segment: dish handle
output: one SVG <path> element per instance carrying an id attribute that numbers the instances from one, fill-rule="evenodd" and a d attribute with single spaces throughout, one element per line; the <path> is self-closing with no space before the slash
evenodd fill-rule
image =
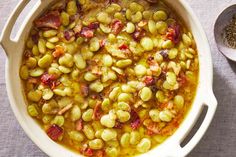
<path id="1" fill-rule="evenodd" d="M 10 16 L 4 28 L 0 37 L 0 43 L 5 51 L 7 56 L 8 57 L 9 57 L 9 53 L 15 50 L 15 46 L 17 42 L 15 40 L 10 37 L 13 27 L 14 26 L 17 19 L 20 14 L 25 7 L 29 2 L 31 0 L 21 0 L 20 3 L 18 3 L 16 7 Z"/>
<path id="2" fill-rule="evenodd" d="M 180 141 L 177 145 L 176 149 L 167 157 L 183 157 L 187 156 L 190 152 L 199 142 L 207 130 L 214 116 L 217 106 L 217 101 L 213 93 L 214 92 L 210 92 L 209 96 L 204 98 L 208 100 L 206 100 L 202 103 L 202 107 L 205 106 L 207 106 L 208 107 L 206 115 L 202 123 L 199 128 L 190 140 L 186 145 L 182 147 L 180 145 Z"/>

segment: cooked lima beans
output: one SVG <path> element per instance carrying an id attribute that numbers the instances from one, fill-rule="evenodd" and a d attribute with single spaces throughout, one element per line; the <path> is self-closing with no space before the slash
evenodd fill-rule
<path id="1" fill-rule="evenodd" d="M 105 0 L 94 1 L 90 0 L 70 0 L 64 1 L 60 0 L 34 22 L 34 26 L 27 40 L 21 66 L 19 70 L 19 75 L 22 80 L 27 102 L 27 111 L 29 115 L 40 122 L 48 136 L 53 140 L 80 153 L 84 156 L 103 157 L 130 157 L 145 153 L 159 145 L 175 132 L 187 113 L 194 99 L 198 81 L 198 53 L 193 36 L 178 17 L 162 0 L 158 3 L 150 3 L 145 0 L 119 0 L 115 1 Z"/>

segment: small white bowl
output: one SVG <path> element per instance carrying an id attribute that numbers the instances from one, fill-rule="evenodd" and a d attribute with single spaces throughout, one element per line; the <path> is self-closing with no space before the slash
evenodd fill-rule
<path id="1" fill-rule="evenodd" d="M 150 156 L 167 157 L 182 157 L 187 155 L 196 145 L 200 140 L 206 131 L 215 113 L 217 102 L 212 91 L 213 71 L 210 49 L 206 36 L 198 20 L 189 5 L 183 0 L 165 0 L 182 18 L 192 32 L 196 41 L 199 54 L 200 71 L 199 78 L 199 84 L 197 88 L 197 93 L 193 105 L 185 119 L 182 123 L 177 131 L 161 145 L 141 156 L 146 157 Z M 11 32 L 17 18 L 21 12 L 30 0 L 22 0 L 11 15 L 3 31 L 0 41 L 7 55 L 8 59 L 6 63 L 6 85 L 9 98 L 12 109 L 18 121 L 26 133 L 37 146 L 50 156 L 55 157 L 75 157 L 82 156 L 54 142 L 46 135 L 44 131 L 27 113 L 21 81 L 19 75 L 19 71 L 25 42 L 28 35 L 34 19 L 42 13 L 42 11 L 54 0 L 40 0 L 32 7 L 24 21 L 20 27 L 16 37 L 14 40 L 10 39 Z M 207 106 L 208 110 L 203 122 L 197 132 L 185 146 L 181 148 L 180 144 L 194 125 L 202 110 L 203 106 Z"/>

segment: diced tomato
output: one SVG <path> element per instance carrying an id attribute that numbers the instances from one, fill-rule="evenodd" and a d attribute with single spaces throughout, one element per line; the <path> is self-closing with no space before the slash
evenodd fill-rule
<path id="1" fill-rule="evenodd" d="M 57 141 L 59 137 L 63 134 L 63 129 L 57 125 L 55 124 L 51 126 L 46 132 L 47 134 L 52 140 Z"/>
<path id="2" fill-rule="evenodd" d="M 94 150 L 90 148 L 85 148 L 81 150 L 81 153 L 86 156 L 90 157 L 94 156 Z"/>

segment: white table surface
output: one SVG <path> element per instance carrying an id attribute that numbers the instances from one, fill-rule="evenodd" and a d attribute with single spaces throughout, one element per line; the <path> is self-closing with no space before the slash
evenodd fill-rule
<path id="1" fill-rule="evenodd" d="M 189 157 L 236 157 L 236 74 L 236 63 L 229 61 L 222 56 L 216 47 L 213 35 L 213 26 L 216 18 L 220 11 L 231 4 L 236 3 L 236 0 L 187 0 L 199 18 L 207 34 L 211 47 L 214 65 L 214 91 L 218 101 L 218 108 L 214 119 L 210 127 L 204 137 L 194 150 L 189 155 Z M 11 110 L 7 96 L 5 87 L 4 68 L 6 57 L 2 48 L 0 48 L 0 157 L 43 157 L 48 156 L 40 150 L 25 134 L 15 118 Z M 0 0 L 0 33 L 1 33 L 4 25 L 11 12 L 19 0 Z"/>

